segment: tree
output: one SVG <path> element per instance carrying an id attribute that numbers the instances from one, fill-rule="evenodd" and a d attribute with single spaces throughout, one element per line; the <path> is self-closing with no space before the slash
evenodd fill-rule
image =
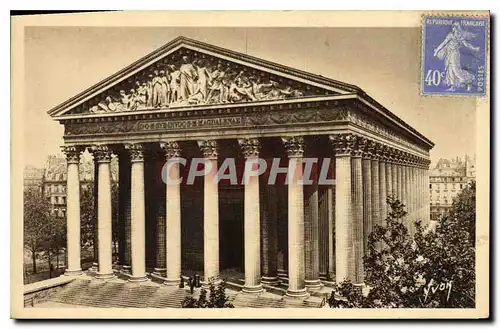
<path id="1" fill-rule="evenodd" d="M 182 308 L 234 308 L 232 303 L 228 302 L 228 298 L 225 293 L 226 285 L 225 281 L 223 281 L 216 287 L 213 282 L 213 280 L 210 280 L 209 285 L 209 290 L 210 294 L 207 300 L 207 293 L 206 289 L 202 287 L 198 299 L 191 296 L 187 296 L 182 303 Z"/>
<path id="2" fill-rule="evenodd" d="M 52 278 L 52 272 L 53 268 L 52 264 L 53 256 L 58 255 L 60 250 L 66 245 L 66 222 L 64 217 L 53 216 L 49 216 L 48 220 L 45 226 L 44 233 L 45 231 L 45 238 L 43 242 L 42 241 L 43 256 L 47 261 L 48 266 L 49 270 L 49 277 Z"/>
<path id="3" fill-rule="evenodd" d="M 453 201 L 451 208 L 445 215 L 441 217 L 435 230 L 424 234 L 422 228 L 416 233 L 415 240 L 420 252 L 425 258 L 420 269 L 424 278 L 428 284 L 432 281 L 433 290 L 444 282 L 447 294 L 432 294 L 433 300 L 437 307 L 470 308 L 475 307 L 475 286 L 476 282 L 475 273 L 475 244 L 476 238 L 475 234 L 476 222 L 476 182 L 469 183 Z M 426 296 L 430 300 L 432 289 Z"/>
<path id="4" fill-rule="evenodd" d="M 29 188 L 24 191 L 24 198 L 23 202 L 24 212 L 24 245 L 26 249 L 30 251 L 32 258 L 33 273 L 37 273 L 36 261 L 38 253 L 44 250 L 44 244 L 47 238 L 48 227 L 51 220 L 50 210 L 51 206 L 49 202 L 38 189 Z"/>
<path id="5" fill-rule="evenodd" d="M 409 234 L 405 224 L 406 216 L 404 205 L 399 201 L 389 196 L 388 201 L 391 210 L 387 217 L 385 226 L 376 226 L 369 238 L 367 253 L 364 258 L 366 292 L 362 292 L 360 288 L 346 280 L 335 287 L 329 299 L 329 307 L 402 307 L 406 308 L 417 307 L 464 307 L 475 307 L 475 183 L 471 183 L 455 199 L 449 212 L 439 220 L 434 231 L 430 230 L 419 222 L 415 223 L 416 232 L 413 237 Z"/>
<path id="6" fill-rule="evenodd" d="M 97 220 L 96 215 L 95 202 L 97 202 L 94 197 L 94 182 L 90 182 L 82 185 L 80 197 L 81 234 L 81 246 L 84 248 L 88 248 L 94 245 L 95 237 L 95 227 Z M 113 227 L 118 227 L 118 221 L 119 191 L 117 182 L 112 182 L 111 188 L 112 198 L 112 223 Z M 113 246 L 115 246 L 118 238 L 118 230 L 113 228 L 113 237 L 112 235 Z"/>
<path id="7" fill-rule="evenodd" d="M 93 182 L 82 185 L 80 199 L 80 206 L 81 228 L 81 246 L 84 248 L 88 248 L 93 245 L 94 233 L 94 224 L 96 220 L 95 217 L 96 216 L 95 211 L 93 191 L 94 187 L 94 183 Z"/>

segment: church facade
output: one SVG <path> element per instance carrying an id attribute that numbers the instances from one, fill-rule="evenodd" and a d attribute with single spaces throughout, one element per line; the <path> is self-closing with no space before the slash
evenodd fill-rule
<path id="1" fill-rule="evenodd" d="M 95 195 L 97 207 L 96 253 L 97 277 L 104 279 L 113 277 L 112 233 L 118 230 L 120 271 L 128 275 L 131 281 L 142 281 L 153 275 L 169 284 L 178 284 L 181 275 L 193 270 L 202 272 L 205 280 L 218 280 L 223 269 L 235 269 L 245 274 L 244 292 L 260 292 L 265 286 L 285 282 L 288 296 L 303 296 L 326 281 L 351 281 L 362 284 L 364 273 L 362 259 L 369 235 L 375 225 L 382 225 L 388 213 L 386 198 L 391 195 L 398 197 L 407 207 L 409 223 L 418 220 L 429 221 L 429 151 L 435 144 L 369 96 L 358 87 L 182 37 L 180 37 L 49 111 L 50 116 L 64 126 L 64 151 L 67 157 L 67 205 L 68 275 L 82 275 L 80 256 L 80 201 L 79 167 L 81 153 L 86 150 L 93 154 L 95 165 Z M 270 185 L 265 174 L 244 184 L 231 184 L 225 179 L 214 185 L 209 178 L 224 160 L 234 158 L 238 173 L 258 159 L 280 159 L 280 166 L 295 171 L 301 178 L 307 158 L 317 158 L 319 164 L 328 163 L 327 174 L 336 183 L 320 185 L 317 171 L 313 170 L 312 184 L 304 185 L 297 180 L 278 179 Z M 166 161 L 181 158 L 189 161 L 201 157 L 211 164 L 214 171 L 187 184 L 188 165 L 174 164 L 170 169 L 170 176 L 181 179 L 175 184 L 166 184 L 162 179 L 162 167 Z M 110 160 L 117 156 L 119 164 L 119 225 L 112 226 Z"/>

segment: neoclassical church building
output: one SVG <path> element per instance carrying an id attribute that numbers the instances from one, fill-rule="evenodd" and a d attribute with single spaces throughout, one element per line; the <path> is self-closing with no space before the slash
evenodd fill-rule
<path id="1" fill-rule="evenodd" d="M 95 162 L 96 234 L 96 278 L 108 279 L 118 271 L 128 276 L 130 281 L 143 281 L 153 276 L 173 285 L 178 284 L 181 276 L 194 271 L 201 274 L 204 281 L 221 278 L 221 272 L 230 269 L 244 274 L 244 292 L 257 293 L 267 286 L 285 283 L 287 296 L 302 296 L 326 283 L 349 279 L 362 284 L 364 275 L 362 259 L 369 235 L 375 225 L 382 225 L 388 213 L 386 198 L 391 195 L 398 197 L 407 207 L 409 223 L 418 220 L 429 221 L 429 151 L 435 144 L 376 101 L 358 87 L 180 36 L 157 50 L 49 111 L 50 116 L 64 126 L 64 151 L 67 157 L 67 207 L 68 275 L 82 275 L 80 252 L 80 201 L 79 166 L 81 153 L 86 150 L 92 154 Z M 317 171 L 313 171 L 312 184 L 304 185 L 295 180 L 287 181 L 278 178 L 275 184 L 269 184 L 265 173 L 247 184 L 233 184 L 224 179 L 215 185 L 206 177 L 197 177 L 191 185 L 186 183 L 189 162 L 195 158 L 205 158 L 216 169 L 226 158 L 234 158 L 239 176 L 246 164 L 261 158 L 269 162 L 280 157 L 280 167 L 291 167 L 300 175 L 308 157 L 319 158 L 319 164 L 328 163 L 327 174 L 336 184 L 319 184 Z M 119 160 L 119 225 L 112 225 L 110 161 L 112 157 Z M 166 185 L 162 179 L 162 168 L 167 159 L 186 158 L 187 165 L 176 163 L 169 173 L 182 182 Z M 112 244 L 113 232 L 118 232 L 118 267 L 113 265 Z"/>

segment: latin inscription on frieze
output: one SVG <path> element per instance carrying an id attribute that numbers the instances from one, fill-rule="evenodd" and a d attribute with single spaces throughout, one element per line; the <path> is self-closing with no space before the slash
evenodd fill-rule
<path id="1" fill-rule="evenodd" d="M 221 118 L 209 118 L 191 119 L 172 121 L 154 121 L 140 122 L 138 125 L 138 131 L 150 131 L 169 130 L 192 129 L 208 128 L 229 127 L 234 127 L 243 126 L 244 122 L 242 117 L 225 117 Z"/>

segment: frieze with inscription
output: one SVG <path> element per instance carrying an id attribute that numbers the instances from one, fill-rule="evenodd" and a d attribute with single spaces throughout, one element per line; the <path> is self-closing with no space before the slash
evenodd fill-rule
<path id="1" fill-rule="evenodd" d="M 65 123 L 65 136 L 83 135 L 104 134 L 117 134 L 135 132 L 140 132 L 166 131 L 227 128 L 233 128 L 248 126 L 264 126 L 286 124 L 315 123 L 326 122 L 345 121 L 348 116 L 348 110 L 343 108 L 336 109 L 306 109 L 298 111 L 289 111 L 291 110 L 252 113 L 241 116 L 208 117 L 204 118 L 182 119 L 173 120 L 169 119 L 145 120 L 139 121 L 135 120 L 125 121 L 124 120 L 112 121 L 87 122 L 77 123 L 71 122 Z"/>
<path id="2" fill-rule="evenodd" d="M 357 125 L 370 131 L 378 134 L 388 139 L 393 140 L 398 143 L 416 151 L 425 152 L 425 150 L 410 142 L 406 139 L 396 134 L 387 128 L 378 123 L 372 118 L 366 115 L 353 111 L 349 111 L 348 117 L 348 121 Z"/>

